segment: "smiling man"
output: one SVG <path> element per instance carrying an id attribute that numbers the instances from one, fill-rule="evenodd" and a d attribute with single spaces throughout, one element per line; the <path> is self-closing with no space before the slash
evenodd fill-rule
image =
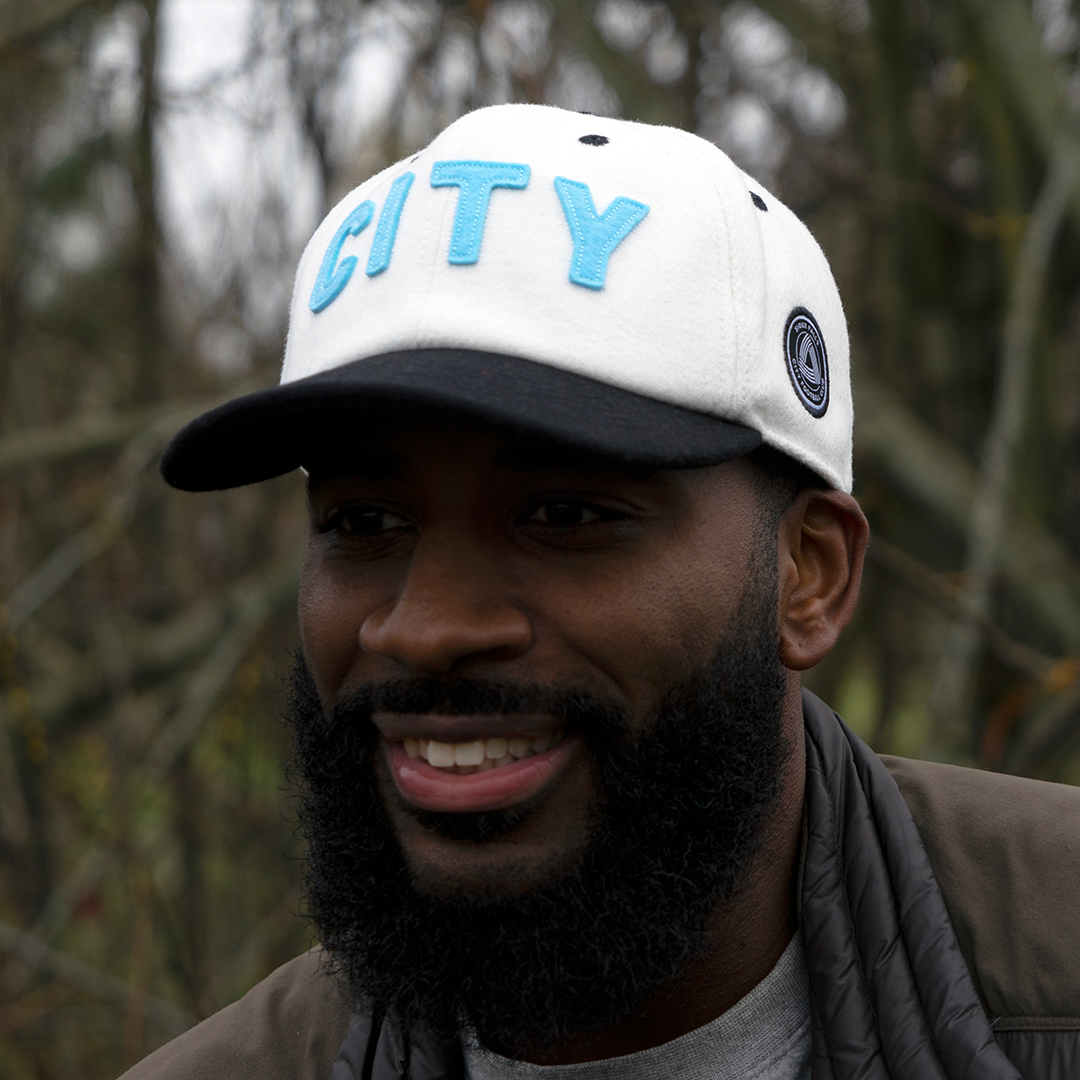
<path id="1" fill-rule="evenodd" d="M 331 212 L 306 249 L 298 271 L 281 385 L 226 404 L 181 431 L 162 461 L 166 480 L 189 491 L 228 487 L 305 469 L 310 519 L 299 606 L 301 640 L 288 708 L 309 853 L 305 895 L 322 944 L 132 1070 L 130 1080 L 219 1076 L 319 1080 L 634 1080 L 654 1077 L 846 1080 L 992 1080 L 1076 1076 L 1080 1063 L 1080 951 L 1074 913 L 1080 798 L 1070 789 L 895 759 L 883 764 L 799 679 L 832 649 L 856 602 L 868 524 L 850 493 L 852 411 L 845 318 L 826 260 L 804 225 L 710 144 L 683 132 L 529 106 L 499 106 L 462 117 L 421 153 L 369 180 Z"/>

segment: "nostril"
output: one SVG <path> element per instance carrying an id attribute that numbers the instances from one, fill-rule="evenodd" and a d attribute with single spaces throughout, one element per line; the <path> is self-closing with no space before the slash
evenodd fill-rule
<path id="1" fill-rule="evenodd" d="M 439 610 L 432 606 L 403 604 L 399 603 L 374 613 L 360 627 L 359 644 L 364 651 L 396 661 L 411 671 L 444 674 L 467 660 L 482 657 L 492 661 L 516 659 L 530 648 L 532 641 L 532 626 L 528 616 L 511 605 L 492 610 L 467 606 Z"/>

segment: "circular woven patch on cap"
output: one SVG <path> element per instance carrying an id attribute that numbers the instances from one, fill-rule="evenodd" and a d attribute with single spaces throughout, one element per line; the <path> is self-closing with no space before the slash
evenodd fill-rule
<path id="1" fill-rule="evenodd" d="M 788 373 L 793 387 L 802 404 L 813 417 L 820 418 L 826 413 L 829 401 L 829 384 L 827 355 L 823 337 L 816 321 L 810 312 L 804 308 L 798 306 L 789 314 L 784 333 L 785 357 Z"/>

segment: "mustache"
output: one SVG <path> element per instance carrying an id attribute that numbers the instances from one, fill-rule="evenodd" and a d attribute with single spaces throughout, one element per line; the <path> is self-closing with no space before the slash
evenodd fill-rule
<path id="1" fill-rule="evenodd" d="M 519 684 L 462 677 L 425 676 L 368 683 L 343 693 L 334 703 L 327 720 L 331 730 L 340 726 L 352 727 L 369 723 L 374 712 L 387 712 L 417 714 L 437 713 L 450 716 L 477 716 L 544 713 L 558 717 L 570 728 L 593 727 L 626 729 L 631 719 L 624 708 L 578 688 L 536 684 Z"/>

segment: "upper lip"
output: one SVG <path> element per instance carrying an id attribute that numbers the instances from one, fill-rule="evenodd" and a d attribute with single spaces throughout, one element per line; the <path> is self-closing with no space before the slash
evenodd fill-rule
<path id="1" fill-rule="evenodd" d="M 445 715 L 434 713 L 416 714 L 389 712 L 375 712 L 371 718 L 387 742 L 399 742 L 406 738 L 433 739 L 440 742 L 455 743 L 497 737 L 519 737 L 535 739 L 553 735 L 565 726 L 563 722 L 549 714 Z"/>

